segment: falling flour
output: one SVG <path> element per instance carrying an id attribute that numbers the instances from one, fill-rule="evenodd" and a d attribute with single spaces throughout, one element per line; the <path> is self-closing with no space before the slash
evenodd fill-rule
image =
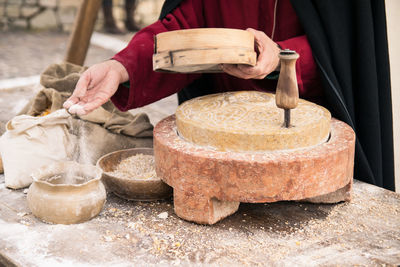
<path id="1" fill-rule="evenodd" d="M 127 158 L 121 161 L 112 172 L 107 172 L 107 174 L 120 178 L 129 179 L 144 180 L 153 179 L 157 179 L 154 165 L 155 165 L 154 161 L 154 157 L 155 156 L 151 155 L 138 154 Z"/>
<path id="2" fill-rule="evenodd" d="M 91 150 L 88 144 L 88 132 L 85 126 L 86 122 L 80 119 L 72 122 L 71 131 L 72 135 L 71 146 L 72 153 L 71 157 L 73 161 L 83 164 L 93 165 L 93 162 Z"/>
<path id="3" fill-rule="evenodd" d="M 84 125 L 86 124 L 83 120 L 78 119 L 74 120 L 71 120 L 70 136 L 69 147 L 69 156 L 70 160 L 74 161 L 81 164 L 88 165 L 93 165 L 93 156 L 87 141 L 88 141 L 88 136 L 87 130 Z M 82 184 L 90 180 L 91 178 L 84 175 L 81 170 L 73 169 L 69 169 L 67 170 L 63 170 L 58 174 L 53 177 L 49 177 L 48 182 L 55 184 Z"/>

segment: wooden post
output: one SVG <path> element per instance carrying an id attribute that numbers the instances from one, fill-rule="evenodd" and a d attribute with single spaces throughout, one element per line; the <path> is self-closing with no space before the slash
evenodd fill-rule
<path id="1" fill-rule="evenodd" d="M 70 37 L 66 55 L 64 61 L 79 65 L 83 65 L 85 60 L 91 37 L 94 27 L 98 12 L 101 4 L 101 0 L 82 0 L 78 13 L 75 20 L 73 29 Z"/>

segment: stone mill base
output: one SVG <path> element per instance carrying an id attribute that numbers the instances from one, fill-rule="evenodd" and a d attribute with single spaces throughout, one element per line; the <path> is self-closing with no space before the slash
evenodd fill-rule
<path id="1" fill-rule="evenodd" d="M 223 152 L 200 146 L 187 142 L 178 136 L 174 116 L 170 116 L 156 125 L 154 132 L 154 151 L 157 175 L 174 189 L 174 208 L 176 213 L 180 218 L 202 224 L 213 224 L 237 211 L 240 202 L 253 203 L 260 203 L 292 200 L 319 203 L 334 203 L 342 201 L 350 201 L 352 189 L 354 158 L 355 135 L 352 129 L 346 124 L 335 119 L 331 120 L 331 137 L 327 142 L 316 146 L 302 149 L 261 152 Z"/>

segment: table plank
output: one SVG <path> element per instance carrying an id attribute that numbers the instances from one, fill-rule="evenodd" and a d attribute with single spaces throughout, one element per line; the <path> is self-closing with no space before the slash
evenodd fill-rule
<path id="1" fill-rule="evenodd" d="M 395 265 L 400 264 L 400 198 L 399 194 L 358 181 L 354 182 L 354 200 L 350 203 L 342 203 L 334 205 L 322 205 L 305 203 L 285 202 L 262 204 L 242 204 L 238 212 L 213 226 L 203 226 L 181 220 L 174 214 L 171 200 L 154 202 L 128 202 L 108 193 L 106 205 L 100 215 L 88 222 L 75 225 L 52 225 L 41 222 L 30 213 L 23 190 L 10 190 L 5 187 L 0 174 L 0 255 L 11 260 L 13 264 L 24 266 L 41 266 L 45 265 L 60 266 L 88 266 L 111 265 L 127 266 L 138 265 L 210 264 L 215 265 L 304 265 L 308 266 L 329 265 L 351 265 L 356 264 L 373 266 L 382 264 Z M 169 216 L 165 220 L 158 217 L 161 212 L 167 212 Z"/>

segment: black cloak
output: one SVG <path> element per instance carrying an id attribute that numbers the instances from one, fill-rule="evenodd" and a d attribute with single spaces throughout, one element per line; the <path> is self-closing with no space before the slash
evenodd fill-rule
<path id="1" fill-rule="evenodd" d="M 333 116 L 349 124 L 356 131 L 355 178 L 394 191 L 394 163 L 392 109 L 389 60 L 388 51 L 385 7 L 384 0 L 291 0 L 292 6 L 297 14 L 309 41 L 315 61 L 319 69 L 328 106 Z M 160 20 L 174 9 L 183 0 L 166 0 L 161 11 Z M 179 94 L 180 100 L 188 98 L 184 90 Z M 202 81 L 196 81 L 188 87 L 198 87 Z"/>

